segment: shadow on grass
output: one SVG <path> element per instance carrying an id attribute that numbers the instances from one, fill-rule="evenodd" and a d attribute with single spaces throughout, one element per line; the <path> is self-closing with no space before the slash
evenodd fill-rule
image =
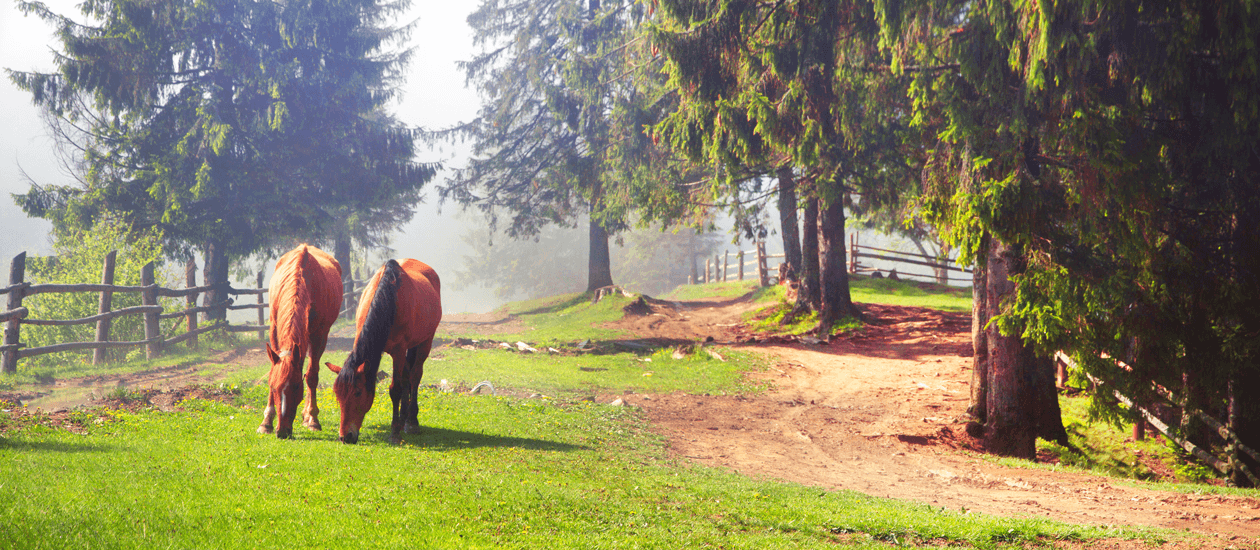
<path id="1" fill-rule="evenodd" d="M 23 452 L 79 453 L 98 452 L 102 453 L 114 450 L 111 446 L 96 444 L 90 444 L 55 441 L 37 441 L 21 440 L 0 436 L 0 450 L 6 451 Z"/>
<path id="2" fill-rule="evenodd" d="M 530 450 L 567 452 L 591 449 L 587 446 L 570 444 L 536 439 L 502 436 L 422 426 L 420 435 L 402 435 L 403 441 L 429 450 L 447 450 L 509 447 Z M 388 428 L 377 431 L 380 437 L 387 440 L 390 436 Z"/>

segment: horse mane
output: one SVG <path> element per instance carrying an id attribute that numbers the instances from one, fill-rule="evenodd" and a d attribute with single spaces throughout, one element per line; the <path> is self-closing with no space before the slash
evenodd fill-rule
<path id="1" fill-rule="evenodd" d="M 273 302 L 286 305 L 280 311 L 275 321 L 276 329 L 272 331 L 274 351 L 279 355 L 296 343 L 301 351 L 309 338 L 309 313 L 311 309 L 311 297 L 305 279 L 305 264 L 310 255 L 303 249 L 303 254 L 293 266 L 290 276 L 282 278 L 277 295 L 269 297 Z M 291 302 L 282 301 L 286 300 L 292 296 Z"/>
<path id="2" fill-rule="evenodd" d="M 399 279 L 402 273 L 400 265 L 394 260 L 390 258 L 382 268 L 372 300 L 362 327 L 355 341 L 354 348 L 345 361 L 337 379 L 345 387 L 352 387 L 358 376 L 354 369 L 360 364 L 364 365 L 365 386 L 368 392 L 374 393 L 379 368 L 384 350 L 395 319 Z"/>

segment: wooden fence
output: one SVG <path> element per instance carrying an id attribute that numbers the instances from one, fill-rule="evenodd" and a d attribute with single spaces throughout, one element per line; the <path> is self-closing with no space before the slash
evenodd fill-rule
<path id="1" fill-rule="evenodd" d="M 1192 442 L 1163 421 L 1154 411 L 1152 404 L 1141 404 L 1116 390 L 1112 390 L 1114 396 L 1135 414 L 1134 439 L 1142 439 L 1147 424 L 1183 449 L 1222 474 L 1229 475 L 1236 472 L 1247 478 L 1254 487 L 1260 487 L 1260 479 L 1244 466 L 1239 454 L 1245 453 L 1255 460 L 1260 462 L 1260 452 L 1242 443 L 1233 429 L 1233 417 L 1224 423 L 1203 411 L 1186 409 L 1179 404 L 1179 400 L 1168 390 L 1157 384 L 1151 384 L 1161 402 L 1156 404 L 1168 409 L 1180 409 L 1182 417 L 1191 416 L 1199 419 L 1226 443 L 1226 459 L 1222 460 Z M 1078 368 L 1072 359 L 1062 352 L 1057 352 L 1055 358 L 1060 365 L 1065 367 Z M 1096 391 L 1103 389 L 1106 383 L 1085 372 Z M 1121 369 L 1131 372 L 1133 368 L 1121 361 L 1112 359 Z"/>
<path id="2" fill-rule="evenodd" d="M 750 275 L 755 271 L 762 287 L 777 282 L 777 272 L 772 274 L 768 267 L 768 260 L 774 258 L 784 258 L 785 254 L 766 255 L 764 242 L 756 242 L 753 250 L 739 250 L 733 254 L 729 251 L 725 251 L 720 255 L 714 255 L 712 259 L 706 257 L 704 272 L 692 278 L 691 284 L 710 282 L 725 282 L 729 280 L 745 280 L 746 273 Z M 736 262 L 730 262 L 733 255 Z"/>
<path id="3" fill-rule="evenodd" d="M 934 272 L 929 275 L 897 270 L 897 277 L 904 277 L 921 278 L 940 283 L 940 278 L 936 273 L 937 269 L 943 271 L 947 274 L 953 272 L 966 274 L 966 277 L 946 277 L 946 282 L 953 281 L 962 281 L 970 283 L 972 270 L 958 267 L 954 261 L 947 259 L 943 262 L 936 257 L 919 254 L 865 246 L 861 246 L 858 241 L 859 234 L 855 232 L 850 234 L 849 273 L 874 272 L 881 271 L 873 267 L 865 266 L 860 263 L 861 258 L 876 259 L 914 266 L 931 268 Z"/>
<path id="4" fill-rule="evenodd" d="M 704 272 L 694 276 L 690 283 L 723 282 L 730 280 L 745 280 L 745 272 L 752 273 L 754 269 L 762 286 L 778 283 L 778 269 L 770 270 L 767 264 L 770 259 L 784 259 L 786 254 L 765 254 L 765 242 L 756 242 L 754 250 L 725 251 L 720 255 L 705 259 Z M 874 272 L 880 270 L 860 264 L 861 258 L 876 259 L 912 266 L 926 267 L 947 272 L 962 273 L 967 277 L 946 277 L 947 281 L 960 281 L 971 282 L 971 270 L 958 267 L 951 259 L 943 262 L 932 256 L 859 245 L 857 232 L 850 235 L 850 246 L 848 260 L 849 273 Z M 937 281 L 941 279 L 934 273 L 929 275 L 897 270 L 898 277 L 911 277 Z"/>
<path id="5" fill-rule="evenodd" d="M 195 284 L 195 263 L 190 259 L 185 269 L 186 289 L 168 289 L 155 285 L 154 265 L 150 262 L 141 269 L 141 286 L 121 286 L 113 284 L 116 252 L 110 252 L 104 259 L 101 284 L 33 284 L 25 281 L 26 252 L 22 252 L 12 259 L 8 286 L 0 289 L 0 295 L 7 295 L 7 308 L 0 312 L 0 321 L 5 324 L 4 341 L 0 348 L 0 373 L 16 373 L 18 359 L 65 351 L 93 349 L 93 365 L 105 362 L 108 349 L 145 346 L 148 359 L 159 356 L 165 346 L 186 341 L 190 347 L 196 347 L 198 335 L 218 330 L 232 332 L 257 332 L 262 338 L 265 334 L 268 304 L 263 297 L 269 289 L 263 287 L 263 272 L 258 272 L 256 289 L 236 289 L 226 283 L 199 286 Z M 80 319 L 56 320 L 28 318 L 30 311 L 21 305 L 25 298 L 41 293 L 94 292 L 99 294 L 98 314 Z M 20 342 L 21 325 L 42 326 L 69 326 L 96 323 L 95 339 L 91 342 L 69 342 L 31 348 Z M 142 315 L 144 319 L 145 339 L 136 341 L 110 341 L 111 320 L 128 315 Z M 198 314 L 217 311 L 225 318 L 227 310 L 251 310 L 257 310 L 257 324 L 233 325 L 223 319 L 206 326 L 199 326 Z M 196 306 L 198 296 L 211 291 L 223 291 L 225 295 L 256 296 L 256 303 L 238 305 L 230 298 L 211 304 Z M 355 299 L 364 282 L 348 279 L 345 284 L 342 316 L 354 314 Z M 141 293 L 143 305 L 112 310 L 112 296 L 116 293 Z M 161 320 L 186 319 L 186 330 L 179 334 L 164 338 L 161 328 Z M 167 313 L 159 302 L 159 297 L 185 298 L 186 308 Z M 178 328 L 179 324 L 171 326 L 169 333 Z"/>

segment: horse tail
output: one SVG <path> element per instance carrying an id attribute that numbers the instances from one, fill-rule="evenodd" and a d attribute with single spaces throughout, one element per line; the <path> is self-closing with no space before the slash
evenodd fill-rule
<path id="1" fill-rule="evenodd" d="M 355 369 L 360 363 L 364 365 L 365 384 L 369 392 L 374 392 L 377 374 L 384 350 L 394 323 L 399 282 L 402 273 L 401 266 L 391 258 L 382 268 L 373 297 L 361 329 L 355 342 L 354 350 L 347 358 L 338 377 L 345 384 L 354 384 L 357 376 Z"/>

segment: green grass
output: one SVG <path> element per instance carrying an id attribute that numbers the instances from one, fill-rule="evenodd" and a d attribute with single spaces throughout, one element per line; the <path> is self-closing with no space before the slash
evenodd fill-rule
<path id="1" fill-rule="evenodd" d="M 1056 444 L 1039 441 L 1039 447 L 1050 452 L 1059 458 L 1062 464 L 1101 475 L 1139 480 L 1149 480 L 1156 477 L 1154 472 L 1136 458 L 1138 453 L 1162 462 L 1172 469 L 1177 457 L 1165 441 L 1149 437 L 1142 441 L 1133 441 L 1131 437 L 1131 423 L 1121 427 L 1099 420 L 1089 420 L 1089 398 L 1085 396 L 1067 397 L 1061 396 L 1059 400 L 1063 423 L 1068 433 L 1070 442 L 1086 454 L 1079 454 Z"/>
<path id="2" fill-rule="evenodd" d="M 853 302 L 932 308 L 945 311 L 971 312 L 971 289 L 945 286 L 928 283 L 922 283 L 906 281 L 895 281 L 887 279 L 875 279 L 863 276 L 850 276 L 850 289 Z"/>
<path id="3" fill-rule="evenodd" d="M 737 281 L 714 283 L 707 283 L 692 285 L 680 285 L 669 293 L 657 298 L 675 301 L 687 301 L 701 299 L 725 299 L 736 298 L 752 292 L 762 291 L 756 280 Z M 766 288 L 777 288 L 776 286 Z"/>
<path id="4" fill-rule="evenodd" d="M 353 447 L 334 442 L 335 430 L 313 433 L 300 428 L 294 441 L 254 434 L 265 393 L 253 386 L 241 397 L 252 409 L 206 401 L 185 401 L 186 412 L 100 413 L 101 423 L 86 414 L 80 419 L 88 435 L 33 426 L 0 438 L 0 523 L 0 548 L 266 547 L 358 547 L 563 548 L 682 547 L 781 548 L 820 547 L 886 547 L 886 542 L 935 545 L 941 541 L 983 546 L 1049 539 L 1080 539 L 1115 533 L 1039 520 L 997 518 L 747 477 L 669 460 L 663 441 L 644 429 L 642 420 L 633 410 L 584 402 L 569 403 L 422 392 L 419 403 L 424 434 L 404 437 L 402 445 L 388 445 L 388 398 L 383 389 L 365 424 L 362 443 Z M 327 390 L 321 394 L 325 425 L 335 425 L 335 401 Z"/>
<path id="5" fill-rule="evenodd" d="M 592 305 L 592 293 L 576 293 L 566 295 L 522 302 L 515 302 L 504 306 L 504 311 L 517 317 L 526 328 L 520 332 L 493 335 L 493 339 L 505 341 L 523 340 L 535 345 L 558 346 L 588 340 L 607 340 L 626 337 L 625 333 L 616 330 L 601 328 L 601 324 L 621 319 L 624 314 L 622 310 L 632 300 L 622 295 L 607 296 Z M 454 337 L 484 338 L 476 333 L 449 332 Z"/>
<path id="6" fill-rule="evenodd" d="M 497 387 L 548 394 L 552 399 L 519 399 L 422 390 L 419 400 L 422 433 L 390 445 L 388 383 L 382 384 L 356 447 L 335 441 L 338 412 L 327 370 L 319 397 L 325 433 L 297 428 L 295 441 L 254 434 L 265 400 L 265 362 L 229 375 L 242 389 L 236 405 L 190 400 L 180 412 L 79 411 L 68 418 L 83 434 L 27 423 L 19 427 L 0 414 L 0 488 L 0 548 L 250 547 L 671 548 L 715 546 L 734 548 L 812 548 L 964 545 L 989 548 L 1132 534 L 1031 519 L 999 518 L 766 480 L 670 459 L 664 439 L 649 432 L 643 416 L 634 410 L 581 400 L 592 393 L 649 392 L 731 393 L 759 391 L 740 375 L 763 367 L 759 356 L 718 348 L 725 362 L 699 351 L 674 360 L 672 349 L 625 351 L 618 347 L 619 333 L 596 326 L 619 317 L 628 299 L 619 296 L 591 305 L 589 295 L 578 294 L 508 305 L 528 330 L 495 338 L 566 348 L 562 354 L 443 348 L 426 364 L 425 384 L 444 379 L 463 387 L 488 379 Z M 589 338 L 597 350 L 575 354 L 572 344 Z M 775 287 L 762 291 L 758 299 L 778 301 Z M 329 353 L 324 360 L 339 364 L 345 353 Z"/>
<path id="7" fill-rule="evenodd" d="M 424 365 L 423 384 L 436 385 L 444 379 L 454 386 L 468 388 L 481 381 L 490 381 L 496 389 L 574 398 L 600 393 L 668 393 L 676 391 L 718 395 L 757 391 L 761 387 L 745 380 L 743 374 L 765 369 L 763 356 L 720 348 L 709 348 L 721 356 L 722 361 L 703 351 L 684 349 L 682 359 L 673 359 L 674 348 L 616 352 L 616 344 L 600 343 L 601 351 L 579 354 L 526 353 L 501 349 L 480 349 L 473 351 L 448 346 L 435 351 Z M 261 365 L 223 377 L 226 382 L 246 386 L 264 382 L 269 366 Z M 326 353 L 321 363 L 343 364 L 348 352 L 339 351 Z M 321 372 L 321 385 L 328 388 L 334 375 L 325 368 Z M 392 360 L 386 356 L 381 371 L 392 374 Z"/>
<path id="8" fill-rule="evenodd" d="M 678 391 L 700 394 L 725 394 L 756 390 L 743 380 L 743 373 L 765 369 L 760 356 L 721 349 L 717 350 L 725 361 L 721 361 L 704 352 L 684 353 L 682 359 L 673 359 L 673 348 L 661 349 L 653 353 L 620 353 L 573 356 L 523 353 L 504 350 L 485 350 L 471 351 L 455 348 L 446 350 L 426 363 L 425 380 L 431 383 L 444 379 L 455 385 L 470 386 L 482 380 L 489 380 L 498 388 L 519 388 L 554 396 L 608 392 L 667 393 Z"/>

